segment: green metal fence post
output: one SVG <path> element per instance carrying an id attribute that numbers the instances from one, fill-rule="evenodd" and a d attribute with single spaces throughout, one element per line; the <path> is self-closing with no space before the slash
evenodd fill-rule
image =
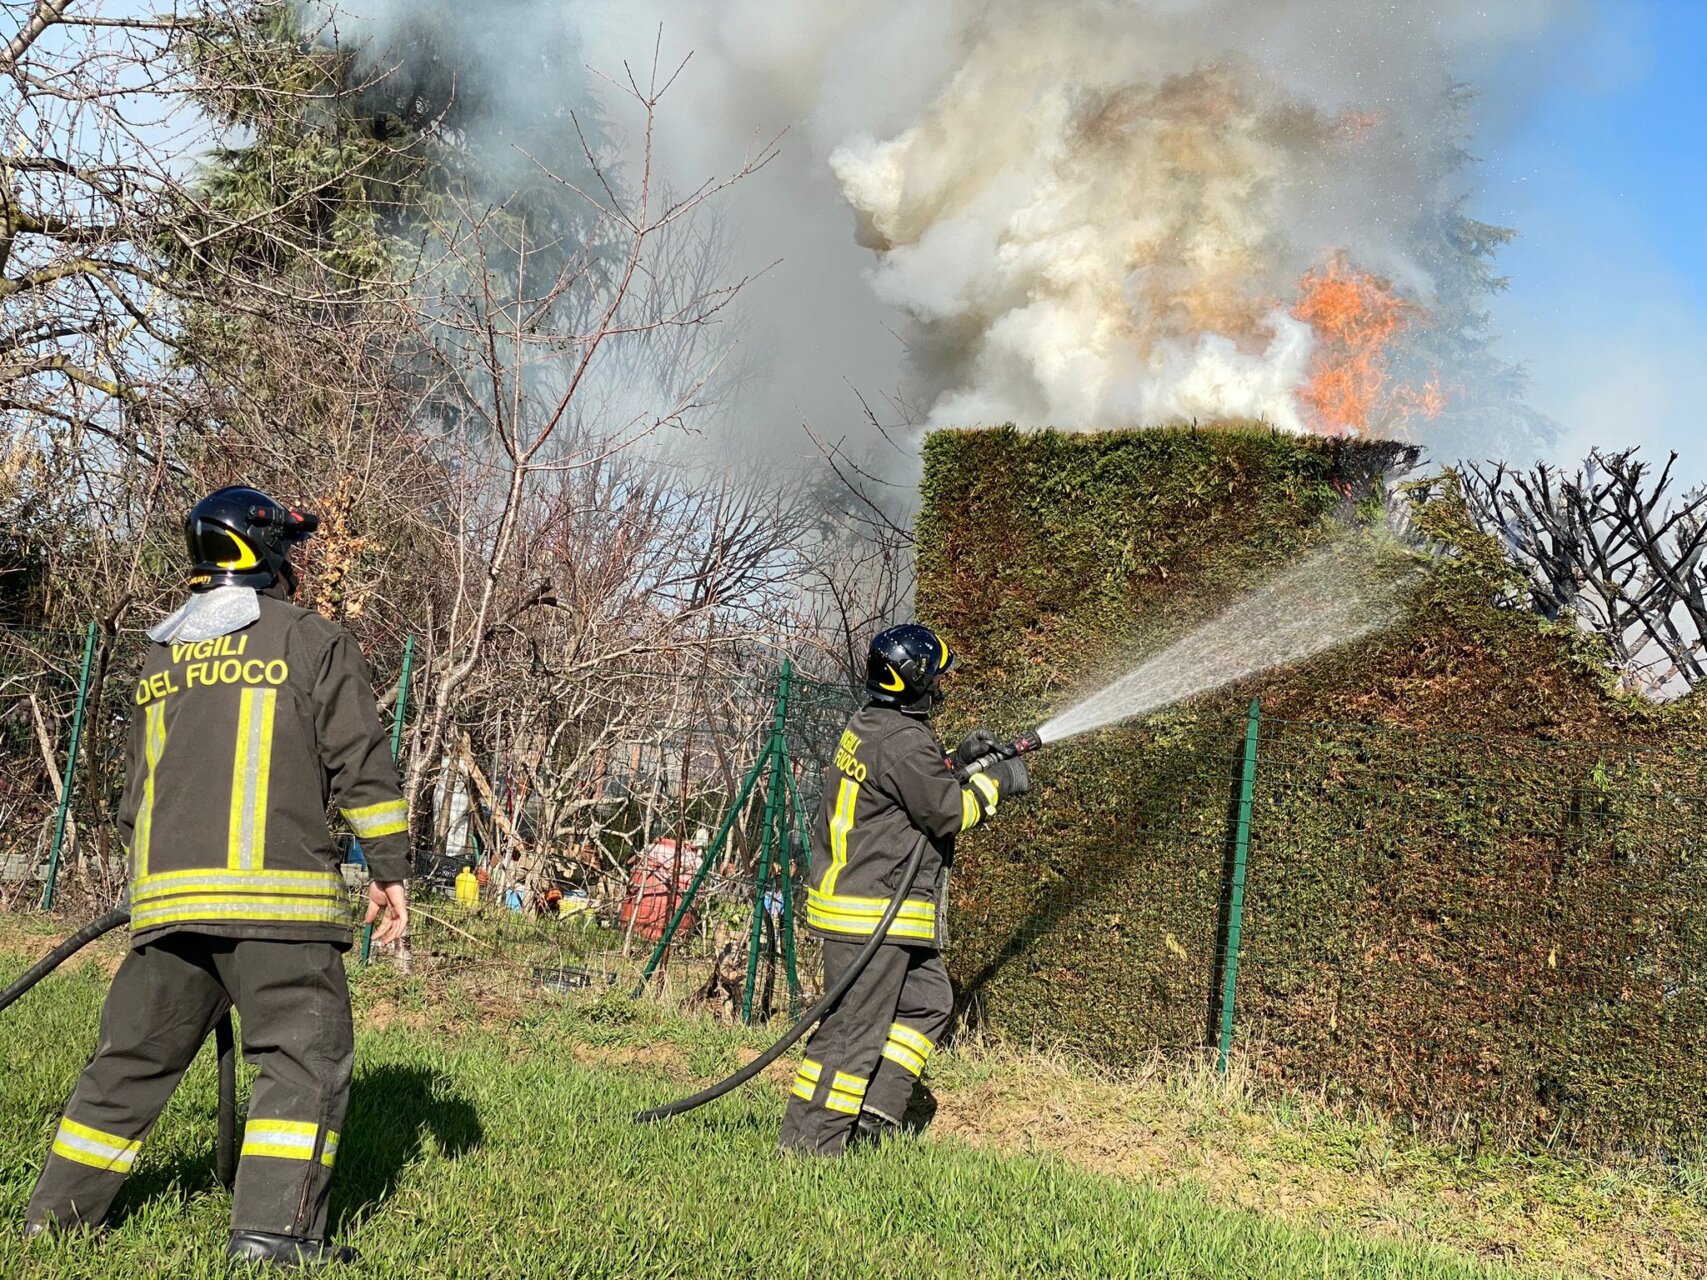
<path id="1" fill-rule="evenodd" d="M 405 723 L 416 640 L 411 634 L 406 640 L 400 676 L 391 743 L 391 753 L 395 762 L 400 759 L 401 741 Z"/>
<path id="2" fill-rule="evenodd" d="M 759 948 L 762 937 L 765 890 L 770 877 L 774 838 L 774 826 L 776 774 L 775 754 L 773 750 L 771 782 L 766 805 L 766 823 L 761 844 L 761 854 L 754 880 L 755 899 L 749 933 L 749 946 L 746 976 L 742 1001 L 742 1022 L 751 1024 L 755 990 L 759 965 Z"/>
<path id="3" fill-rule="evenodd" d="M 88 627 L 68 750 L 42 902 L 42 910 L 52 910 L 58 869 L 73 791 L 82 730 L 98 633 L 97 622 L 91 621 Z"/>
<path id="4" fill-rule="evenodd" d="M 802 845 L 809 839 L 791 766 L 785 771 L 789 808 L 783 817 L 784 837 L 780 843 L 781 855 L 781 913 L 782 947 L 789 986 L 790 1018 L 798 1017 L 800 988 L 795 940 L 793 889 L 797 842 Z"/>
<path id="5" fill-rule="evenodd" d="M 1228 1066 L 1234 1025 L 1235 995 L 1242 931 L 1242 915 L 1247 859 L 1251 833 L 1255 775 L 1257 766 L 1260 728 L 1260 701 L 1254 698 L 1249 708 L 1242 769 L 1232 879 L 1229 894 L 1228 917 L 1217 1062 L 1217 1072 L 1225 1076 Z"/>
<path id="6" fill-rule="evenodd" d="M 779 675 L 776 707 L 771 738 L 767 750 L 770 772 L 762 839 L 762 851 L 754 882 L 755 901 L 749 936 L 749 948 L 746 981 L 743 993 L 742 1021 L 750 1024 L 758 966 L 758 948 L 762 930 L 765 888 L 768 881 L 780 799 L 785 799 L 786 785 L 783 776 L 787 768 L 786 718 L 792 672 L 791 662 L 785 657 Z"/>

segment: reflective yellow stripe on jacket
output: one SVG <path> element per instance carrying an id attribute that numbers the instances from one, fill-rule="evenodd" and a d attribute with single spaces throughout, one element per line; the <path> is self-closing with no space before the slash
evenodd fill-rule
<path id="1" fill-rule="evenodd" d="M 336 873 L 225 869 L 173 871 L 139 877 L 131 888 L 132 928 L 138 931 L 166 924 L 234 922 L 348 925 L 349 911 L 342 880 Z"/>
<path id="2" fill-rule="evenodd" d="M 147 871 L 152 831 L 152 823 L 155 804 L 155 781 L 157 767 L 165 747 L 164 703 L 155 702 L 149 705 L 145 712 L 144 743 L 145 773 L 141 799 L 133 827 L 132 838 L 133 877 L 145 875 Z"/>
<path id="3" fill-rule="evenodd" d="M 856 937 L 868 937 L 873 934 L 888 904 L 887 899 L 830 894 L 817 889 L 808 888 L 807 919 L 809 926 L 824 932 Z M 936 937 L 936 903 L 927 900 L 909 899 L 902 906 L 886 937 L 934 943 Z"/>
<path id="4" fill-rule="evenodd" d="M 259 870 L 264 864 L 268 792 L 277 690 L 252 688 L 242 692 L 235 748 L 228 830 L 228 868 L 243 870 Z"/>
<path id="5" fill-rule="evenodd" d="M 999 788 L 993 780 L 980 773 L 971 776 L 969 783 L 962 791 L 962 831 L 970 830 L 982 821 L 996 812 L 999 801 Z"/>
<path id="6" fill-rule="evenodd" d="M 832 860 L 823 882 L 823 893 L 832 894 L 840 875 L 849 860 L 848 837 L 854 825 L 854 814 L 860 790 L 859 783 L 844 777 L 840 783 L 832 816 L 828 825 L 831 846 Z"/>
<path id="7" fill-rule="evenodd" d="M 353 809 L 347 808 L 339 810 L 358 839 L 375 839 L 383 836 L 407 832 L 408 822 L 405 801 L 398 799 Z"/>

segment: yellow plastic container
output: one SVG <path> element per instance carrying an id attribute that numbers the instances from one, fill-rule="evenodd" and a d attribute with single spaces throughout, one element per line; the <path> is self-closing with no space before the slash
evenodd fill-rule
<path id="1" fill-rule="evenodd" d="M 455 879 L 455 899 L 461 905 L 473 907 L 479 904 L 479 882 L 471 866 L 465 866 Z"/>

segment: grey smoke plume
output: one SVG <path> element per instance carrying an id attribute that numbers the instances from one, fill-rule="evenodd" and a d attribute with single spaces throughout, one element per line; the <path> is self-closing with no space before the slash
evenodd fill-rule
<path id="1" fill-rule="evenodd" d="M 754 137 L 789 128 L 781 161 L 737 193 L 726 222 L 739 271 L 781 259 L 742 308 L 749 377 L 729 419 L 792 446 L 801 418 L 835 431 L 854 416 L 850 384 L 871 395 L 895 390 L 928 426 L 1001 422 L 1086 428 L 1259 415 L 1284 428 L 1410 434 L 1448 455 L 1532 446 L 1539 422 L 1522 407 L 1520 379 L 1491 351 L 1481 317 L 1491 272 L 1460 206 L 1474 176 L 1465 166 L 1466 109 L 1454 86 L 1560 18 L 1569 0 L 1408 0 L 849 0 L 825 6 L 790 0 L 586 0 L 582 3 L 346 0 L 380 44 L 427 23 L 464 84 L 483 88 L 493 145 L 565 131 L 564 102 L 599 103 L 593 82 L 541 64 L 540 49 L 565 50 L 603 72 L 647 61 L 660 23 L 667 52 L 695 54 L 665 113 L 661 161 L 683 188 L 737 162 Z M 1351 357 L 1299 306 L 1302 279 L 1332 271 L 1379 280 L 1401 330 L 1356 377 L 1374 380 L 1363 422 L 1311 400 L 1312 381 Z"/>

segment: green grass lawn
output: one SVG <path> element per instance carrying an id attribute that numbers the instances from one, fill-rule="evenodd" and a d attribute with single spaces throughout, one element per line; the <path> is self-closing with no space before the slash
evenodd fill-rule
<path id="1" fill-rule="evenodd" d="M 1179 1277 L 1459 1277 L 1535 1275 L 1432 1246 L 1386 1243 L 1214 1205 L 1200 1189 L 1160 1187 L 1082 1169 L 1054 1154 L 999 1153 L 941 1135 L 832 1163 L 784 1161 L 774 1151 L 783 1087 L 773 1080 L 680 1121 L 638 1129 L 629 1115 L 737 1062 L 760 1037 L 619 1002 L 572 1006 L 546 1002 L 501 1018 L 454 990 L 433 998 L 418 983 L 376 970 L 358 977 L 359 1060 L 333 1205 L 336 1234 L 364 1251 L 364 1273 L 377 1276 L 704 1277 L 827 1277 L 1160 1276 Z M 107 970 L 96 959 L 61 972 L 0 1018 L 0 1055 L 7 1064 L 0 1116 L 0 1277 L 221 1276 L 229 1199 L 213 1177 L 214 1070 L 205 1051 L 147 1143 L 109 1233 L 24 1245 L 15 1231 L 58 1110 L 92 1042 Z M 15 935 L 0 947 L 0 973 L 17 973 L 26 960 Z"/>

